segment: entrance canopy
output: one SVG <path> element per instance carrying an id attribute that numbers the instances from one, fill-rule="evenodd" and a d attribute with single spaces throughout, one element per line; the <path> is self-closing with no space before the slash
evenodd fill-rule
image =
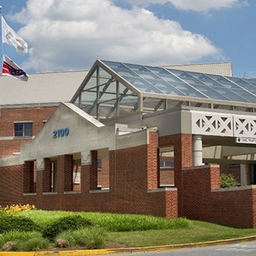
<path id="1" fill-rule="evenodd" d="M 256 80 L 209 74 L 177 70 L 166 67 L 155 67 L 102 60 L 97 60 L 71 100 L 71 102 L 92 116 L 98 119 L 105 119 L 123 116 L 134 113 L 149 113 L 181 106 L 189 106 L 193 107 L 241 111 L 254 112 L 256 105 Z"/>

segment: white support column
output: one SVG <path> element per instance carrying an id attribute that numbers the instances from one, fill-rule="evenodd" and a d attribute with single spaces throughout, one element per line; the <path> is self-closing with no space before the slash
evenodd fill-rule
<path id="1" fill-rule="evenodd" d="M 244 186 L 251 185 L 251 169 L 249 164 L 240 164 L 240 170 L 241 182 L 241 186 Z"/>
<path id="2" fill-rule="evenodd" d="M 193 135 L 193 164 L 194 166 L 198 166 L 203 165 L 202 158 L 203 158 L 202 153 L 202 136 L 200 135 Z"/>

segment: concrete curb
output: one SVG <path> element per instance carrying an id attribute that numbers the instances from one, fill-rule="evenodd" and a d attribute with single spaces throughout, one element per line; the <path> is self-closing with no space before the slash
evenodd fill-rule
<path id="1" fill-rule="evenodd" d="M 179 244 L 160 246 L 139 247 L 125 248 L 104 249 L 86 250 L 59 250 L 32 252 L 0 252 L 0 256 L 52 256 L 50 255 L 59 256 L 76 256 L 95 255 L 118 254 L 126 253 L 126 254 L 138 252 L 156 252 L 160 251 L 184 249 L 195 248 L 206 247 L 211 246 L 224 245 L 254 241 L 256 240 L 256 236 L 248 236 L 248 237 L 229 239 L 204 242 L 194 243 L 183 244 Z"/>

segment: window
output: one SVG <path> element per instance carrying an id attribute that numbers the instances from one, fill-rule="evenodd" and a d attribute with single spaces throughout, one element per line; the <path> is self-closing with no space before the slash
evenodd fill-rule
<path id="1" fill-rule="evenodd" d="M 100 170 L 102 169 L 102 160 L 101 159 L 97 159 L 97 169 Z"/>
<path id="2" fill-rule="evenodd" d="M 32 122 L 27 122 L 25 123 L 14 123 L 14 136 L 20 137 L 21 136 L 32 136 L 32 130 L 33 126 Z"/>
<path id="3" fill-rule="evenodd" d="M 160 166 L 161 168 L 168 167 L 173 168 L 174 167 L 174 163 L 173 162 L 165 161 L 160 161 Z"/>

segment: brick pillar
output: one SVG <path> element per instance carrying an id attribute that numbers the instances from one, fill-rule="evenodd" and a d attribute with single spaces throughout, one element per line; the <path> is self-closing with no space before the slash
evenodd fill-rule
<path id="1" fill-rule="evenodd" d="M 37 170 L 36 175 L 36 192 L 37 196 L 41 197 L 40 196 L 42 195 L 43 191 L 43 171 L 41 170 Z M 39 199 L 38 201 L 40 201 Z"/>
<path id="2" fill-rule="evenodd" d="M 24 164 L 24 168 L 23 191 L 25 193 L 33 193 L 34 191 L 34 162 L 30 161 L 26 161 Z"/>
<path id="3" fill-rule="evenodd" d="M 253 228 L 256 228 L 256 189 L 252 189 L 252 212 L 253 224 Z"/>
<path id="4" fill-rule="evenodd" d="M 147 183 L 148 190 L 156 189 L 159 187 L 159 183 L 160 173 L 159 166 L 158 162 L 159 162 L 158 142 L 158 135 L 156 131 L 150 131 L 149 134 L 149 142 L 147 156 Z"/>
<path id="5" fill-rule="evenodd" d="M 71 155 L 65 155 L 64 158 L 64 191 L 73 191 L 73 156 Z"/>
<path id="6" fill-rule="evenodd" d="M 66 191 L 72 191 L 73 189 L 73 156 L 71 155 L 62 155 L 57 157 L 57 176 L 56 174 L 57 182 L 57 193 L 63 194 L 65 190 Z"/>
<path id="7" fill-rule="evenodd" d="M 97 188 L 97 179 L 98 175 L 97 172 L 98 174 L 97 161 L 97 151 L 91 151 L 91 157 L 90 174 L 89 180 L 90 182 L 90 190 L 96 190 Z"/>
<path id="8" fill-rule="evenodd" d="M 175 181 L 175 185 L 178 189 L 178 212 L 179 216 L 183 216 L 183 173 L 182 169 L 185 167 L 191 167 L 193 164 L 192 143 L 192 135 L 190 134 L 178 134 L 180 135 L 175 135 L 174 152 L 174 159 Z"/>
<path id="9" fill-rule="evenodd" d="M 65 155 L 59 155 L 61 156 L 57 156 L 57 166 L 56 183 L 56 192 L 59 194 L 64 194 L 64 177 L 65 161 Z"/>
<path id="10" fill-rule="evenodd" d="M 43 171 L 43 192 L 51 192 L 52 175 L 51 170 L 51 163 L 50 158 L 46 158 L 44 159 L 44 163 L 45 169 Z"/>
<path id="11" fill-rule="evenodd" d="M 118 179 L 117 176 L 118 176 L 117 173 L 118 167 L 116 151 L 109 151 L 109 183 L 110 193 L 116 193 L 118 191 L 117 180 Z"/>
<path id="12" fill-rule="evenodd" d="M 90 152 L 91 156 L 91 162 L 87 164 L 82 164 L 81 167 L 81 192 L 83 193 L 87 193 L 91 190 L 95 190 L 97 189 L 98 173 L 97 175 L 98 170 L 97 165 L 97 151 L 92 151 Z"/>
<path id="13" fill-rule="evenodd" d="M 210 175 L 211 189 L 219 189 L 220 187 L 220 170 L 219 165 L 211 165 L 210 168 Z"/>

